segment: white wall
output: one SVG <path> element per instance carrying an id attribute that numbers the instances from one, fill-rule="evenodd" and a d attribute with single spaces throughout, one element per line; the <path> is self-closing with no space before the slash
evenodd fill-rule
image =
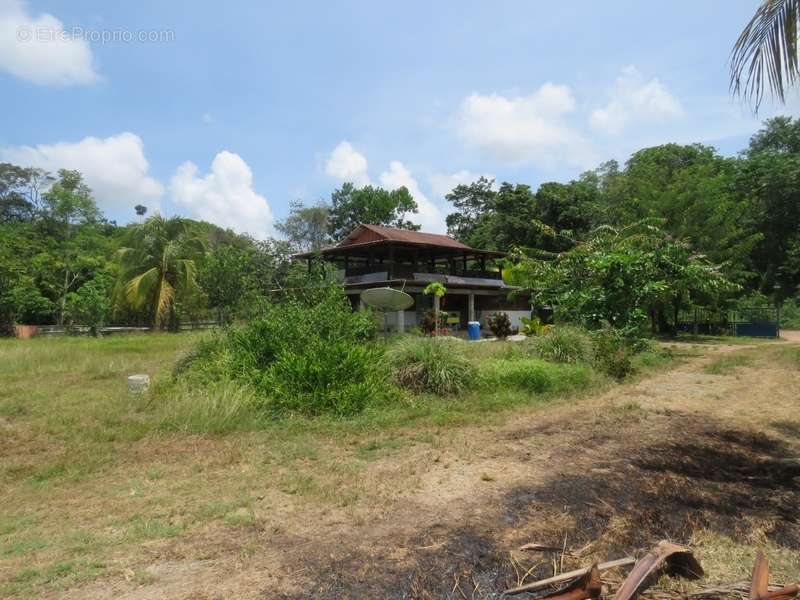
<path id="1" fill-rule="evenodd" d="M 490 316 L 497 312 L 504 312 L 508 315 L 511 322 L 511 326 L 518 329 L 522 327 L 521 318 L 530 318 L 532 310 L 490 310 L 488 311 L 477 311 L 477 317 L 482 327 L 488 329 L 488 327 L 486 319 Z"/>

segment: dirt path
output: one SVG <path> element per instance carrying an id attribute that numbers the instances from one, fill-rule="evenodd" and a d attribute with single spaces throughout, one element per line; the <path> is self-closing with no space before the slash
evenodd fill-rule
<path id="1" fill-rule="evenodd" d="M 69 598 L 497 598 L 503 589 L 518 582 L 520 570 L 533 566 L 530 577 L 550 575 L 552 566 L 511 552 L 524 542 L 537 541 L 573 549 L 565 567 L 638 550 L 663 537 L 686 543 L 721 537 L 735 542 L 757 539 L 791 553 L 800 552 L 800 466 L 784 459 L 800 455 L 800 418 L 797 413 L 800 373 L 796 367 L 763 358 L 765 347 L 700 346 L 701 355 L 655 376 L 618 387 L 599 396 L 540 410 L 526 410 L 503 426 L 468 427 L 445 436 L 438 443 L 405 448 L 374 461 L 363 474 L 364 500 L 345 507 L 297 502 L 293 496 L 266 497 L 256 525 L 234 531 L 212 528 L 203 534 L 143 548 L 145 569 L 154 577 L 146 586 L 132 581 L 102 581 L 58 596 Z M 720 376 L 708 373 L 707 367 L 717 356 L 748 353 L 753 359 Z"/>

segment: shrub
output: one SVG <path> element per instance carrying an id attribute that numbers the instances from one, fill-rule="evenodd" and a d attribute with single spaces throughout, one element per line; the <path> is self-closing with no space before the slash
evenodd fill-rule
<path id="1" fill-rule="evenodd" d="M 236 380 L 249 386 L 262 398 L 262 407 L 274 411 L 289 411 L 307 414 L 330 412 L 336 414 L 350 414 L 362 410 L 368 403 L 385 398 L 390 391 L 385 384 L 387 376 L 381 348 L 371 343 L 376 325 L 370 313 L 353 311 L 341 288 L 333 285 L 286 297 L 282 301 L 265 306 L 262 315 L 244 326 L 231 329 L 198 345 L 194 356 L 186 356 L 176 368 L 179 377 L 195 378 L 201 382 Z"/>
<path id="2" fill-rule="evenodd" d="M 607 328 L 593 332 L 592 337 L 594 356 L 594 362 L 597 369 L 616 379 L 623 379 L 633 371 L 633 366 L 630 358 L 631 352 L 628 347 L 623 333 L 617 329 Z"/>
<path id="3" fill-rule="evenodd" d="M 505 312 L 496 312 L 488 318 L 488 325 L 493 334 L 502 340 L 512 334 L 512 330 L 510 318 L 508 316 Z"/>
<path id="4" fill-rule="evenodd" d="M 589 362 L 592 357 L 592 342 L 588 335 L 579 328 L 566 325 L 560 325 L 553 328 L 547 333 L 533 340 L 533 347 L 535 354 L 545 360 L 561 363 Z"/>
<path id="5" fill-rule="evenodd" d="M 538 336 L 547 334 L 552 328 L 552 326 L 543 324 L 541 320 L 537 315 L 532 318 L 528 318 L 522 317 L 521 320 L 523 326 L 520 332 L 527 336 Z"/>
<path id="6" fill-rule="evenodd" d="M 374 399 L 385 396 L 387 375 L 381 347 L 370 344 L 361 344 L 346 340 L 309 340 L 302 349 L 288 348 L 281 351 L 271 366 L 259 381 L 257 387 L 273 399 L 273 409 L 310 414 L 334 413 L 342 415 L 360 412 Z"/>
<path id="7" fill-rule="evenodd" d="M 465 356 L 459 341 L 446 338 L 421 339 L 417 338 L 406 338 L 397 343 L 390 351 L 388 357 L 394 373 L 394 379 L 397 384 L 414 392 L 427 392 L 442 395 L 454 394 L 463 390 L 473 377 L 472 366 Z"/>
<path id="8" fill-rule="evenodd" d="M 437 326 L 437 319 L 434 311 L 427 311 L 423 316 L 420 325 L 423 332 L 427 335 L 433 335 L 438 330 L 440 330 L 446 326 L 446 317 L 445 313 L 439 312 L 438 327 Z"/>

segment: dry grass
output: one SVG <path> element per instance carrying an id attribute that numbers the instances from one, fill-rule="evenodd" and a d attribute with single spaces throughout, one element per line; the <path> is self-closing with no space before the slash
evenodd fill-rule
<path id="1" fill-rule="evenodd" d="M 224 389 L 204 397 L 185 389 L 165 388 L 143 397 L 129 397 L 125 390 L 125 375 L 143 371 L 164 379 L 177 355 L 194 341 L 188 336 L 160 335 L 102 339 L 0 340 L 0 595 L 15 597 L 199 597 L 206 592 L 231 597 L 264 597 L 264 590 L 303 598 L 302 586 L 325 581 L 325 573 L 342 573 L 341 597 L 359 596 L 354 579 L 373 554 L 393 557 L 383 585 L 402 585 L 422 553 L 434 566 L 486 551 L 486 540 L 493 540 L 506 561 L 507 549 L 535 532 L 526 523 L 518 491 L 541 485 L 564 470 L 614 470 L 621 444 L 656 443 L 654 422 L 670 422 L 670 411 L 704 413 L 736 427 L 760 427 L 797 448 L 800 428 L 794 401 L 783 388 L 798 383 L 795 347 L 764 346 L 742 377 L 767 379 L 758 390 L 770 396 L 770 413 L 745 381 L 710 376 L 704 372 L 708 353 L 722 352 L 721 345 L 683 350 L 683 363 L 674 374 L 644 375 L 621 387 L 604 381 L 597 389 L 563 397 L 545 397 L 509 391 L 486 392 L 441 402 L 426 397 L 347 420 L 303 419 L 268 422 L 246 416 L 247 397 L 239 390 Z M 750 525 L 747 539 L 698 527 L 696 542 L 721 580 L 740 570 L 759 538 L 774 555 L 774 571 L 784 578 L 799 566 L 796 553 L 771 540 L 767 521 Z M 537 520 L 560 541 L 566 527 L 574 529 L 576 541 L 584 523 L 562 503 L 539 507 Z M 507 356 L 510 346 L 498 343 L 467 346 L 472 360 Z M 632 517 L 620 509 L 607 531 L 624 533 Z M 208 432 L 209 413 L 215 423 L 222 409 L 225 427 Z M 479 533 L 458 534 L 463 523 L 473 523 Z M 433 584 L 423 576 L 412 580 L 421 589 Z"/>

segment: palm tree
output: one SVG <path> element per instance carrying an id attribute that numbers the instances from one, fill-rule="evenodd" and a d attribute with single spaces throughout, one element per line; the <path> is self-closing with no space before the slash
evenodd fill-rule
<path id="1" fill-rule="evenodd" d="M 800 16 L 800 0 L 764 0 L 735 43 L 731 57 L 731 71 L 730 86 L 734 94 L 744 97 L 752 103 L 756 113 L 767 89 L 784 104 L 786 90 L 796 83 L 800 74 L 798 66 L 798 20 Z"/>
<path id="2" fill-rule="evenodd" d="M 197 286 L 195 278 L 196 271 L 194 258 L 203 253 L 203 246 L 199 239 L 190 235 L 187 229 L 187 222 L 177 217 L 166 219 L 157 213 L 140 224 L 133 226 L 129 235 L 128 245 L 119 249 L 117 254 L 121 272 L 117 284 L 117 297 L 119 302 L 128 305 L 137 310 L 148 307 L 154 327 L 163 327 L 172 308 L 178 290 L 192 292 Z"/>

